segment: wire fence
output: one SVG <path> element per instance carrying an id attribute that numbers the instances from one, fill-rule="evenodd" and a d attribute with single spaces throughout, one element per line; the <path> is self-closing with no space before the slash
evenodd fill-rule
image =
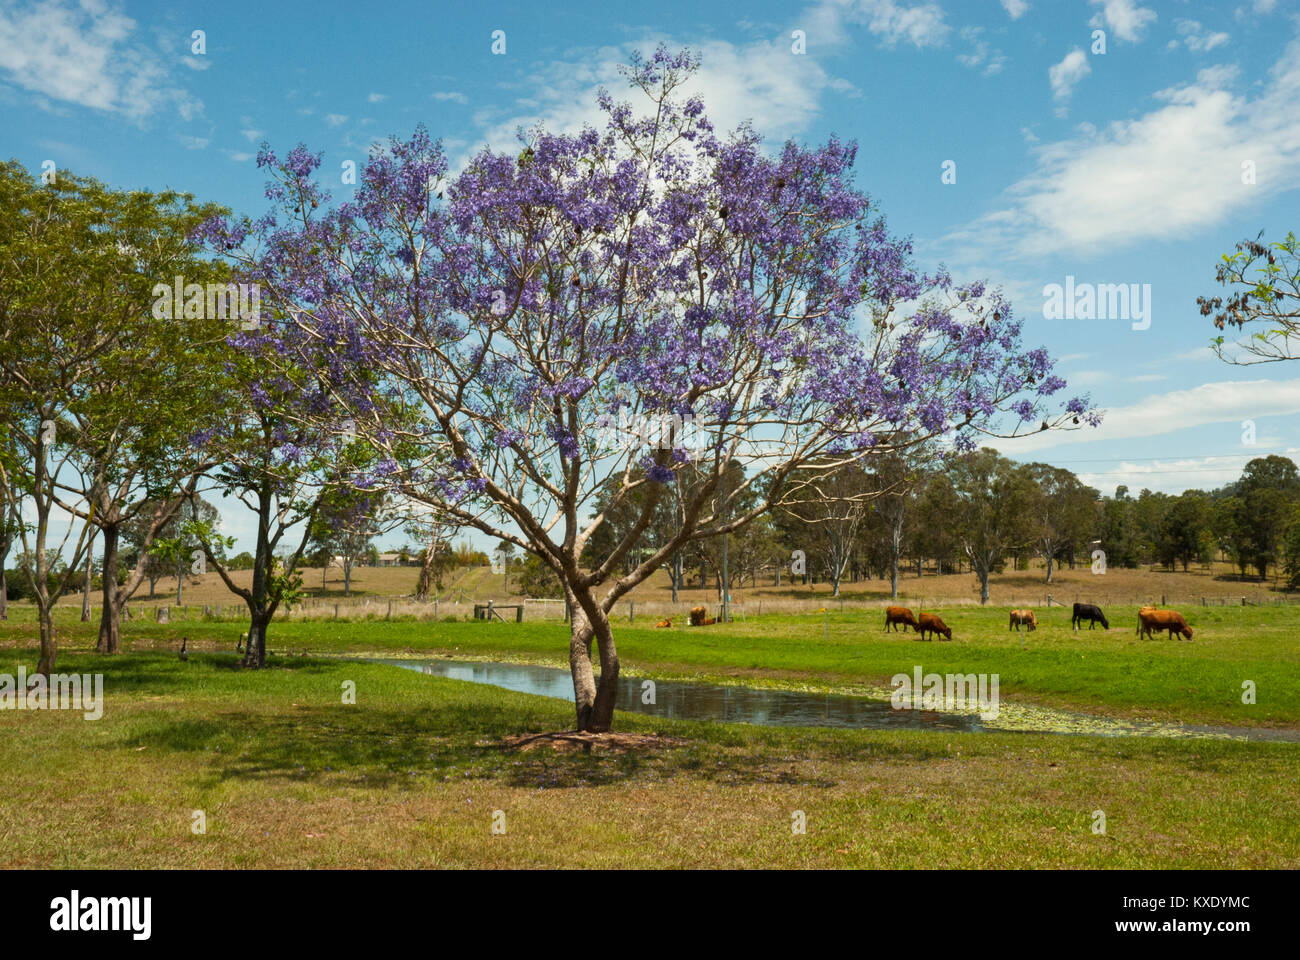
<path id="1" fill-rule="evenodd" d="M 1300 596 L 1260 591 L 1218 596 L 1187 592 L 1084 591 L 1000 591 L 984 605 L 977 598 L 942 596 L 903 596 L 897 599 L 816 594 L 806 598 L 739 595 L 728 604 L 732 623 L 774 616 L 820 616 L 824 614 L 878 614 L 888 606 L 904 606 L 915 611 L 972 607 L 1048 609 L 1057 608 L 1071 609 L 1075 602 L 1093 603 L 1104 608 L 1152 605 L 1165 608 L 1193 608 L 1300 605 Z M 463 621 L 484 617 L 487 608 L 503 611 L 485 619 L 528 622 L 569 620 L 568 603 L 561 599 L 519 597 L 478 599 L 460 590 L 450 596 L 417 600 L 408 595 L 307 598 L 275 614 L 280 621 Z M 685 627 L 690 623 L 691 611 L 703 608 L 703 617 L 722 621 L 722 603 L 710 593 L 710 597 L 684 595 L 675 602 L 668 599 L 620 600 L 609 615 L 617 623 L 662 623 Z M 241 601 L 176 605 L 163 600 L 133 599 L 124 610 L 125 621 L 244 621 L 249 614 Z"/>

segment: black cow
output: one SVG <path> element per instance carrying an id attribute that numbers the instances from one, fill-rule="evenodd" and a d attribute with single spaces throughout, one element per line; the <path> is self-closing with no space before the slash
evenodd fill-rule
<path id="1" fill-rule="evenodd" d="M 1078 629 L 1082 621 L 1086 620 L 1090 622 L 1089 630 L 1093 629 L 1096 623 L 1100 622 L 1104 629 L 1109 629 L 1109 624 L 1101 609 L 1095 605 L 1075 602 L 1073 606 L 1072 628 Z"/>

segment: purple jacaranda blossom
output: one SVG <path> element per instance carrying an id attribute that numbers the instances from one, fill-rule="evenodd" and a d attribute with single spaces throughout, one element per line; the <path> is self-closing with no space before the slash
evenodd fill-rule
<path id="1" fill-rule="evenodd" d="M 240 251 L 224 249 L 235 225 L 207 225 L 203 236 L 255 283 L 276 319 L 248 345 L 262 357 L 312 372 L 296 409 L 301 420 L 319 425 L 338 418 L 336 407 L 367 412 L 376 425 L 365 434 L 384 467 L 369 466 L 365 479 L 442 510 L 456 522 L 526 547 L 556 571 L 584 614 L 574 620 L 576 643 L 598 638 L 605 698 L 617 670 L 606 615 L 612 604 L 685 544 L 715 534 L 724 517 L 712 498 L 730 463 L 738 461 L 766 493 L 749 515 L 724 514 L 735 526 L 776 505 L 792 471 L 876 456 L 934 439 L 967 450 L 983 436 L 1018 435 L 1095 416 L 1086 397 L 1066 398 L 1047 352 L 1022 346 L 1020 322 L 1000 290 L 917 267 L 910 238 L 893 233 L 879 208 L 854 182 L 859 145 L 836 137 L 817 147 L 790 142 L 771 147 L 749 126 L 717 136 L 700 97 L 680 99 L 680 87 L 699 62 L 693 54 L 660 48 L 625 70 L 630 86 L 650 103 L 644 111 L 599 92 L 605 125 L 569 133 L 522 130 L 518 151 L 481 149 L 453 173 L 441 146 L 423 127 L 372 151 L 352 195 L 333 205 L 315 180 L 322 158 L 299 145 L 282 161 L 266 146 L 258 155 L 279 215 L 248 226 Z M 693 477 L 680 532 L 621 572 L 636 543 L 617 543 L 601 566 L 584 570 L 580 551 L 602 520 L 586 510 L 596 489 L 615 489 L 615 504 L 644 494 L 651 501 Z M 621 444 L 608 437 L 611 423 L 660 424 L 689 414 L 706 443 L 697 457 L 692 433 Z M 580 725 L 604 711 L 574 667 Z M 286 393 L 277 385 L 253 401 L 274 403 Z"/>

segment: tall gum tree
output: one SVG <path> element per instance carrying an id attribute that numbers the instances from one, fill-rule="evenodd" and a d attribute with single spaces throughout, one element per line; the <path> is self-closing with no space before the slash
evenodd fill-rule
<path id="1" fill-rule="evenodd" d="M 740 530 L 828 473 L 896 446 L 943 436 L 966 448 L 980 432 L 1004 436 L 1096 419 L 1085 398 L 1053 399 L 1064 387 L 1045 350 L 1021 348 L 1019 324 L 1001 293 L 912 267 L 909 242 L 892 237 L 879 213 L 851 181 L 857 146 L 834 139 L 816 149 L 789 142 L 767 153 L 753 129 L 716 136 L 700 100 L 680 90 L 697 65 L 693 55 L 660 49 L 624 69 L 643 113 L 600 92 L 605 127 L 572 133 L 528 131 L 518 155 L 481 150 L 454 176 L 440 147 L 423 129 L 372 152 L 353 197 L 336 205 L 313 178 L 322 158 L 299 145 L 282 161 L 265 145 L 258 161 L 273 177 L 267 193 L 279 206 L 252 228 L 216 219 L 205 228 L 210 241 L 260 282 L 350 410 L 364 439 L 382 454 L 376 479 L 412 498 L 434 496 L 457 524 L 528 549 L 557 573 L 573 611 L 569 652 L 578 730 L 605 731 L 611 727 L 620 665 L 609 615 L 616 602 L 668 560 L 697 541 Z M 706 477 L 684 494 L 677 532 L 634 555 L 667 487 L 687 467 Z M 641 510 L 596 566 L 581 565 L 582 548 L 623 500 L 634 498 Z M 398 428 L 368 416 L 375 394 L 401 397 L 418 415 L 418 426 Z M 606 426 L 620 422 L 663 425 L 650 442 L 618 443 Z M 604 509 L 589 516 L 584 506 L 613 477 L 617 488 Z M 732 463 L 744 466 L 744 481 L 715 496 Z"/>
<path id="2" fill-rule="evenodd" d="M 15 414 L 25 409 L 30 416 L 22 433 L 23 457 L 14 466 L 30 488 L 39 531 L 51 508 L 102 535 L 105 571 L 98 651 L 119 651 L 121 606 L 143 579 L 148 547 L 208 466 L 195 456 L 187 434 L 221 413 L 213 386 L 219 379 L 209 349 L 226 334 L 226 320 L 199 311 L 159 318 L 153 309 L 159 282 L 171 289 L 176 278 L 204 289 L 209 281 L 218 282 L 227 271 L 189 238 L 196 226 L 223 210 L 176 192 L 112 191 L 97 181 L 61 171 L 52 183 L 40 185 L 17 164 L 0 167 L 3 214 L 7 227 L 0 241 L 0 367 Z M 139 520 L 143 548 L 123 590 L 116 580 L 121 529 Z M 54 424 L 50 435 L 61 466 L 37 463 L 34 453 L 40 424 Z"/>

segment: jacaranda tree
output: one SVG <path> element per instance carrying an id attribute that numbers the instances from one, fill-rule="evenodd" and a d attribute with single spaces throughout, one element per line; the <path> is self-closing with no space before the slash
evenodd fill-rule
<path id="1" fill-rule="evenodd" d="M 359 434 L 381 454 L 370 480 L 446 511 L 456 523 L 525 548 L 554 570 L 572 607 L 570 658 L 579 730 L 605 731 L 611 724 L 620 667 L 609 617 L 616 602 L 687 544 L 744 527 L 826 473 L 896 447 L 946 436 L 957 449 L 970 449 L 979 433 L 1007 435 L 1094 419 L 1084 398 L 1053 402 L 1063 387 L 1045 350 L 1024 350 L 1010 305 L 995 291 L 916 271 L 909 242 L 895 238 L 851 177 L 857 146 L 834 139 L 814 150 L 792 142 L 769 154 L 752 129 L 716 136 L 699 99 L 679 96 L 695 59 L 661 49 L 632 63 L 625 74 L 649 105 L 643 115 L 601 91 L 606 127 L 576 134 L 528 131 L 518 156 L 483 149 L 454 174 L 441 148 L 422 129 L 371 154 L 352 199 L 335 206 L 315 178 L 321 158 L 300 146 L 281 160 L 265 145 L 258 160 L 274 177 L 268 194 L 280 208 L 254 224 L 212 220 L 205 230 L 212 245 L 233 258 L 298 332 L 304 356 L 348 410 Z M 678 530 L 625 566 L 670 484 L 686 469 L 703 471 L 705 482 L 689 484 Z M 580 566 L 584 545 L 622 500 L 636 498 L 641 513 L 595 567 Z M 588 517 L 593 494 L 613 476 L 622 492 Z M 732 462 L 744 465 L 743 481 L 718 487 Z M 396 405 L 409 414 L 397 421 L 379 413 Z"/>

